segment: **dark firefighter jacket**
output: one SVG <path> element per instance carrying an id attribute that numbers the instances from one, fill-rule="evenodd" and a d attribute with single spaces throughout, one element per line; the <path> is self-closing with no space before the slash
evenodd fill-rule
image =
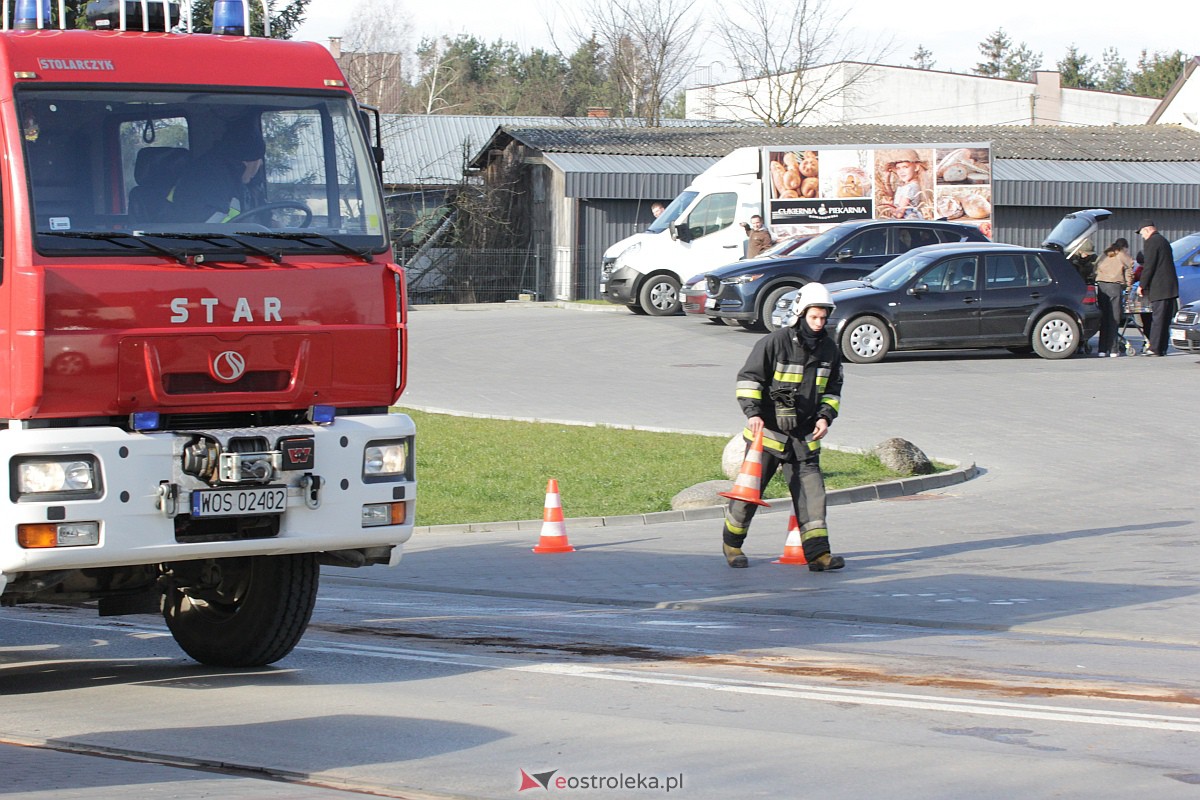
<path id="1" fill-rule="evenodd" d="M 821 338 L 814 352 L 806 350 L 794 328 L 785 327 L 759 339 L 737 377 L 736 396 L 746 417 L 760 416 L 765 421 L 763 448 L 786 460 L 791 460 L 790 449 L 796 448 L 795 456 L 800 457 L 804 450 L 813 451 L 819 449 L 819 442 L 803 442 L 813 430 L 818 417 L 831 422 L 838 416 L 843 378 L 840 351 L 829 334 Z M 749 440 L 749 428 L 744 433 Z"/>

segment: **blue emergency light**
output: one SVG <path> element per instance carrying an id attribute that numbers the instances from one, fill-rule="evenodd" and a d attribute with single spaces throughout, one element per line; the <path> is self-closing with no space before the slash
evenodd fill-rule
<path id="1" fill-rule="evenodd" d="M 27 30 L 50 27 L 50 0 L 17 0 L 14 22 L 14 30 Z M 40 5 L 41 26 L 38 21 Z"/>
<path id="2" fill-rule="evenodd" d="M 213 7 L 212 33 L 220 35 L 246 35 L 246 14 L 243 0 L 215 0 Z"/>

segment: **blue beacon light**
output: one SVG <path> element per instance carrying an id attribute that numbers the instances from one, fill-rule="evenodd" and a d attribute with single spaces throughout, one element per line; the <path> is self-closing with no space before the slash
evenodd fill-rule
<path id="1" fill-rule="evenodd" d="M 14 30 L 30 30 L 40 28 L 50 28 L 50 0 L 40 0 L 41 26 L 38 22 L 39 12 L 39 0 L 18 0 L 15 11 L 14 20 Z"/>
<path id="2" fill-rule="evenodd" d="M 245 13 L 243 0 L 215 0 L 213 7 L 213 16 L 212 33 L 219 35 L 246 35 L 245 24 Z"/>

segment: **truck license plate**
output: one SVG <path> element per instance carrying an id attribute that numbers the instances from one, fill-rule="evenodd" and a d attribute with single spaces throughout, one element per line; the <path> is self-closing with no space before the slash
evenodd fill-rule
<path id="1" fill-rule="evenodd" d="M 287 489 L 283 486 L 269 486 L 263 487 L 230 489 L 194 490 L 191 494 L 191 517 L 196 518 L 203 518 L 270 514 L 282 514 L 286 509 Z"/>

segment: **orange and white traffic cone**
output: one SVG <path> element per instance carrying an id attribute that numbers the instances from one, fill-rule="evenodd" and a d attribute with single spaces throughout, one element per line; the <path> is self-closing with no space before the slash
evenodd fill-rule
<path id="1" fill-rule="evenodd" d="M 542 526 L 538 545 L 533 548 L 533 553 L 562 553 L 575 551 L 574 547 L 569 544 L 566 533 L 563 513 L 557 480 L 552 478 L 548 481 Z"/>
<path id="2" fill-rule="evenodd" d="M 719 493 L 719 496 L 750 503 L 761 506 L 770 506 L 761 497 L 762 460 L 763 456 L 763 437 L 760 430 L 753 441 L 745 457 L 731 491 Z"/>
<path id="3" fill-rule="evenodd" d="M 798 522 L 794 514 L 790 516 L 783 555 L 772 563 L 783 564 L 803 565 L 808 563 L 804 553 Z"/>

